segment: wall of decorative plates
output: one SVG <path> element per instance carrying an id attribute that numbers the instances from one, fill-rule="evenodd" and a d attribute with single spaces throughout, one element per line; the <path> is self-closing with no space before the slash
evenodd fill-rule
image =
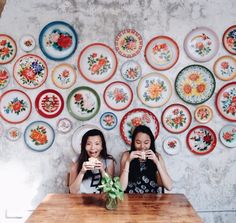
<path id="1" fill-rule="evenodd" d="M 91 128 L 101 129 L 105 135 L 109 152 L 117 159 L 116 174 L 119 175 L 119 163 L 122 152 L 129 149 L 133 129 L 138 125 L 142 124 L 150 127 L 155 137 L 157 151 L 162 154 L 169 172 L 174 182 L 173 193 L 185 193 L 204 221 L 209 223 L 234 222 L 236 209 L 236 79 L 236 25 L 235 14 L 236 4 L 234 0 L 229 0 L 227 4 L 219 1 L 188 1 L 91 1 L 33 0 L 19 1 L 8 0 L 0 16 L 0 196 L 0 223 L 7 217 L 20 217 L 10 214 L 12 209 L 20 207 L 24 210 L 33 210 L 47 193 L 68 191 L 66 178 L 71 162 L 76 160 L 80 151 L 80 142 L 83 134 Z M 27 217 L 27 211 L 21 213 L 21 220 Z"/>

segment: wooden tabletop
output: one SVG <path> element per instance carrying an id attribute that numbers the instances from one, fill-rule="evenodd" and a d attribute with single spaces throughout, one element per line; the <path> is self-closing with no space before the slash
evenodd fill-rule
<path id="1" fill-rule="evenodd" d="M 26 222 L 27 223 L 94 223 L 104 223 L 109 222 L 114 223 L 119 222 L 132 223 L 130 222 L 139 223 L 149 222 L 166 223 L 202 223 L 201 219 L 194 210 L 184 194 L 151 194 L 137 195 L 125 194 L 124 200 L 118 203 L 117 209 L 112 211 L 105 208 L 105 199 L 104 195 L 98 194 L 81 194 L 77 195 L 67 194 L 48 194 Z"/>

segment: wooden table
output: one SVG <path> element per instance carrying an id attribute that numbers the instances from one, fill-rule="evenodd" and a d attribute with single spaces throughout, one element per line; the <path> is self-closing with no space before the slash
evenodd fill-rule
<path id="1" fill-rule="evenodd" d="M 113 223 L 117 222 L 136 223 L 152 222 L 169 223 L 187 223 L 191 222 L 196 223 L 202 223 L 202 221 L 192 207 L 186 197 L 182 194 L 153 194 L 135 195 L 125 194 L 124 201 L 118 203 L 117 209 L 112 211 L 105 209 L 105 199 L 104 195 L 98 194 L 82 194 L 78 195 L 66 194 L 48 194 L 26 222 L 27 223 L 94 223 L 104 223 L 109 222 Z"/>

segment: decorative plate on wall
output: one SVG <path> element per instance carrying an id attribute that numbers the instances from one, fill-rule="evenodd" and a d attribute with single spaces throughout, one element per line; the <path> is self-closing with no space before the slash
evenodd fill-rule
<path id="1" fill-rule="evenodd" d="M 134 128 L 140 125 L 144 125 L 148 126 L 151 130 L 155 138 L 156 139 L 159 133 L 159 123 L 157 118 L 151 111 L 141 108 L 136 108 L 138 109 L 134 109 L 126 113 L 123 117 L 120 124 L 120 132 L 122 137 L 126 144 L 130 145 L 131 143 L 132 135 Z"/>
<path id="2" fill-rule="evenodd" d="M 172 104 L 165 108 L 165 109 L 162 114 L 161 119 L 163 125 L 166 130 L 172 133 L 181 133 L 188 129 L 191 123 L 192 117 L 190 112 L 188 108 L 185 106 L 181 104 Z"/>
<path id="3" fill-rule="evenodd" d="M 140 81 L 139 82 L 137 89 L 137 93 L 139 98 L 142 103 L 150 107 L 159 107 L 165 104 L 170 98 L 172 94 L 172 89 L 171 84 L 168 78 L 165 76 L 161 74 L 157 73 L 151 73 L 142 77 Z"/>
<path id="4" fill-rule="evenodd" d="M 163 142 L 163 148 L 166 153 L 170 155 L 174 155 L 178 154 L 181 149 L 181 142 L 177 137 L 173 136 L 168 136 Z"/>
<path id="5" fill-rule="evenodd" d="M 107 106 L 113 110 L 120 111 L 125 109 L 130 106 L 131 103 L 133 99 L 133 93 L 131 89 L 128 84 L 118 81 L 116 81 L 109 84 L 104 91 L 103 98 L 104 96 L 104 100 Z"/>
<path id="6" fill-rule="evenodd" d="M 4 34 L 0 34 L 0 64 L 6 64 L 10 62 L 15 58 L 17 50 L 17 47 L 15 41 L 9 36 Z"/>
<path id="7" fill-rule="evenodd" d="M 215 147 L 217 143 L 217 140 L 216 135 L 212 129 L 206 126 L 196 126 L 189 131 L 186 138 L 188 146 L 191 152 L 192 152 L 199 155 L 203 155 L 211 152 Z"/>
<path id="8" fill-rule="evenodd" d="M 145 58 L 147 62 L 153 69 L 161 71 L 162 70 L 167 70 L 174 66 L 176 63 L 179 57 L 179 49 L 177 43 L 171 38 L 167 36 L 157 36 L 150 40 L 147 45 L 145 49 Z"/>
<path id="9" fill-rule="evenodd" d="M 205 124 L 209 122 L 213 117 L 213 112 L 211 108 L 209 106 L 205 105 L 201 105 L 197 107 L 194 113 L 194 114 L 196 121 L 202 124 Z"/>
<path id="10" fill-rule="evenodd" d="M 236 75 L 236 59 L 233 58 L 235 57 L 229 56 L 223 56 L 219 58 L 218 58 L 214 64 L 213 69 L 215 74 L 218 78 L 222 80 L 227 81 L 234 79 Z"/>
<path id="11" fill-rule="evenodd" d="M 13 72 L 14 77 L 17 83 L 21 86 L 28 89 L 34 89 L 40 87 L 46 80 L 48 74 L 48 70 L 46 62 L 40 57 L 36 55 L 32 54 L 26 54 L 18 59 L 15 63 L 14 65 Z"/>
<path id="12" fill-rule="evenodd" d="M 67 133 L 72 129 L 73 125 L 71 121 L 72 120 L 70 120 L 67 118 L 62 118 L 58 120 L 57 125 L 57 131 L 64 134 Z"/>
<path id="13" fill-rule="evenodd" d="M 6 68 L 2 66 L 0 66 L 0 90 L 4 88 L 9 84 L 10 78 L 10 74 Z"/>
<path id="14" fill-rule="evenodd" d="M 0 106 L 0 116 L 6 121 L 13 124 L 21 123 L 26 120 L 29 116 L 32 110 L 32 104 L 30 98 L 22 91 L 15 89 L 4 92 L 1 96 L 0 101 L 1 101 Z"/>
<path id="15" fill-rule="evenodd" d="M 98 112 L 100 108 L 100 100 L 99 96 L 96 91 L 89 87 L 85 86 L 81 86 L 76 88 L 72 90 L 68 96 L 67 101 L 67 108 L 70 114 L 75 118 L 79 120 L 84 121 L 88 120 L 94 117 Z"/>
<path id="16" fill-rule="evenodd" d="M 225 126 L 221 129 L 220 134 L 220 139 L 222 143 L 223 144 L 227 147 L 232 148 L 236 148 L 236 125 L 232 124 L 229 124 Z"/>
<path id="17" fill-rule="evenodd" d="M 142 48 L 143 44 L 142 36 L 136 31 L 133 29 L 125 29 L 118 34 L 115 39 L 115 48 L 118 53 L 122 56 L 124 57 L 131 58 L 139 54 Z"/>
<path id="18" fill-rule="evenodd" d="M 131 60 L 129 60 L 124 63 L 123 64 L 120 71 L 123 78 L 128 81 L 134 81 L 140 78 L 142 74 L 142 71 L 141 66 L 137 61 Z"/>
<path id="19" fill-rule="evenodd" d="M 200 62 L 206 62 L 212 59 L 217 53 L 219 49 L 219 40 L 215 32 L 212 30 L 206 27 L 198 27 L 189 32 L 185 38 L 184 43 L 184 49 L 189 58 L 190 58 L 195 61 Z"/>
<path id="20" fill-rule="evenodd" d="M 50 59 L 53 60 L 59 61 L 60 60 L 64 60 L 70 57 L 75 51 L 77 47 L 78 42 L 77 37 L 77 35 L 73 27 L 67 23 L 66 23 L 62 21 L 55 21 L 48 24 L 44 27 L 40 33 L 39 38 L 39 44 L 42 51 L 45 56 Z"/>
<path id="21" fill-rule="evenodd" d="M 30 123 L 26 128 L 24 134 L 24 140 L 26 145 L 31 149 L 38 152 L 42 152 L 48 149 L 52 146 L 53 143 L 55 138 L 55 134 L 53 129 L 50 124 L 47 123 L 43 121 L 37 121 Z"/>
<path id="22" fill-rule="evenodd" d="M 104 112 L 100 118 L 100 124 L 104 129 L 109 130 L 110 130 L 116 127 L 118 121 L 116 115 L 114 113 L 110 112 L 105 112 L 105 114 Z"/>
<path id="23" fill-rule="evenodd" d="M 78 68 L 82 76 L 87 80 L 93 83 L 102 83 L 107 81 L 112 78 L 116 71 L 118 63 L 117 58 L 113 50 L 108 46 L 104 44 L 100 43 L 95 43 L 87 46 L 82 50 L 79 56 L 78 61 Z"/>
<path id="24" fill-rule="evenodd" d="M 230 27 L 224 32 L 223 37 L 223 44 L 226 50 L 230 53 L 236 55 L 236 25 L 234 25 Z"/>
<path id="25" fill-rule="evenodd" d="M 209 99 L 210 99 L 214 92 L 215 88 L 215 79 L 213 75 L 210 70 L 203 66 L 199 65 L 191 65 L 182 69 L 178 74 L 175 81 L 175 88 L 178 95 L 184 102 L 195 105 L 203 103 Z"/>
<path id="26" fill-rule="evenodd" d="M 8 140 L 13 141 L 18 141 L 16 140 L 20 139 L 21 135 L 21 131 L 17 128 L 16 127 L 13 127 L 9 128 L 6 132 L 6 136 Z"/>
<path id="27" fill-rule="evenodd" d="M 226 119 L 230 121 L 236 122 L 236 108 L 235 104 L 236 100 L 236 82 L 232 82 L 223 86 L 218 92 L 216 98 L 216 107 L 221 116 Z"/>
<path id="28" fill-rule="evenodd" d="M 34 37 L 30 35 L 23 35 L 20 40 L 19 43 L 22 50 L 26 52 L 30 52 L 31 51 L 35 48 L 36 44 Z"/>

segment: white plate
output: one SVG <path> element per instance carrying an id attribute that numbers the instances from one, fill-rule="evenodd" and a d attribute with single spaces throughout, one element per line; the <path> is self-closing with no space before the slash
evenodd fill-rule
<path id="1" fill-rule="evenodd" d="M 9 128 L 6 132 L 6 137 L 11 141 L 17 141 L 21 136 L 21 132 L 18 128 L 14 127 Z"/>
<path id="2" fill-rule="evenodd" d="M 163 148 L 166 153 L 170 155 L 174 155 L 178 154 L 181 149 L 181 142 L 178 138 L 173 136 L 170 136 L 166 138 L 163 142 Z"/>

